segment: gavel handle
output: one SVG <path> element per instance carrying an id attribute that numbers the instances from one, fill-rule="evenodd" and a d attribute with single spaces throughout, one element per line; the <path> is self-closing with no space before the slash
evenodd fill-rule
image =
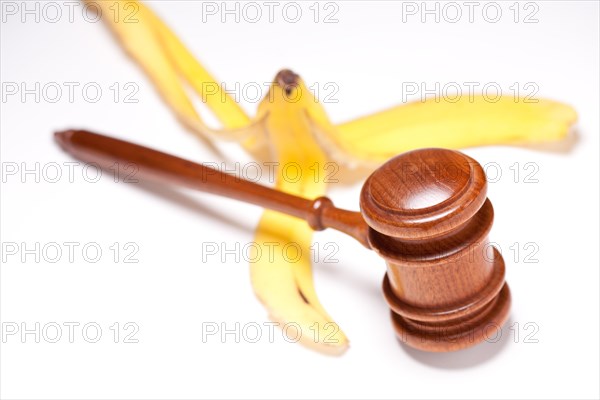
<path id="1" fill-rule="evenodd" d="M 317 230 L 332 228 L 352 236 L 366 247 L 370 248 L 367 237 L 368 226 L 360 213 L 336 208 L 328 197 L 321 197 L 311 200 L 269 188 L 217 170 L 212 168 L 129 142 L 82 130 L 70 130 L 55 133 L 55 139 L 64 150 L 80 160 L 89 163 L 94 163 L 106 170 L 114 168 L 114 164 L 134 164 L 137 168 L 136 177 L 171 184 L 179 185 L 253 204 L 306 220 L 312 229 Z"/>

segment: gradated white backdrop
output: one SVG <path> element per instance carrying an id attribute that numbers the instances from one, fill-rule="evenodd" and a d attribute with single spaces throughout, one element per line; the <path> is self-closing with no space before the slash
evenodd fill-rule
<path id="1" fill-rule="evenodd" d="M 312 3 L 300 3 L 303 14 L 298 23 L 288 23 L 277 8 L 271 24 L 265 14 L 260 22 L 220 20 L 222 8 L 202 22 L 203 3 L 191 1 L 154 1 L 149 3 L 217 77 L 228 85 L 268 82 L 281 67 L 290 67 L 302 75 L 309 86 L 334 83 L 339 90 L 325 106 L 334 122 L 339 122 L 401 103 L 406 92 L 402 83 L 425 83 L 427 90 L 472 82 L 499 85 L 507 96 L 531 81 L 540 95 L 569 103 L 578 110 L 577 140 L 569 151 L 500 146 L 464 150 L 484 164 L 499 168 L 502 174 L 488 189 L 497 213 L 490 239 L 499 244 L 508 263 L 507 278 L 513 293 L 512 315 L 500 341 L 451 354 L 424 354 L 397 343 L 379 287 L 385 270 L 383 261 L 336 232 L 317 233 L 316 243 L 338 242 L 337 262 L 315 265 L 316 287 L 324 305 L 352 340 L 350 350 L 340 358 L 327 357 L 285 341 L 278 330 L 270 344 L 266 327 L 258 344 L 213 336 L 202 342 L 202 324 L 265 323 L 268 315 L 253 295 L 246 262 L 214 257 L 202 262 L 202 242 L 249 243 L 261 209 L 189 191 L 161 188 L 149 190 L 114 180 L 105 174 L 96 184 L 85 181 L 81 166 L 75 166 L 73 182 L 69 182 L 67 162 L 73 161 L 52 142 L 52 131 L 72 127 L 86 128 L 128 139 L 198 161 L 222 161 L 176 121 L 139 68 L 130 61 L 103 24 L 85 21 L 80 4 L 58 3 L 61 19 L 41 2 L 36 23 L 35 2 L 3 2 L 1 37 L 1 154 L 2 160 L 1 231 L 4 250 L 1 271 L 1 397 L 11 398 L 371 397 L 380 398 L 598 398 L 598 266 L 598 75 L 598 3 L 550 1 L 519 3 L 516 23 L 514 2 L 496 2 L 503 14 L 493 24 L 495 5 L 479 2 L 470 21 L 466 4 L 456 3 L 464 15 L 456 23 L 453 8 L 439 2 L 440 21 L 428 14 L 422 23 L 422 2 L 336 2 L 338 23 L 323 23 L 324 15 L 335 9 L 320 2 L 319 22 L 315 24 Z M 338 205 L 356 209 L 360 185 L 331 187 L 330 195 Z M 29 255 L 21 262 L 23 247 L 59 243 L 64 253 L 57 263 L 47 261 L 55 254 Z M 236 145 L 221 145 L 230 163 L 251 161 Z M 99 325 L 103 332 L 97 343 L 87 343 L 81 329 L 87 323 Z M 89 242 L 103 250 L 98 263 L 86 262 L 80 249 Z M 102 95 L 96 103 L 85 100 L 81 87 L 90 82 L 102 88 Z M 33 95 L 9 94 L 23 83 L 33 88 L 40 82 L 40 102 Z M 7 334 L 14 327 L 31 329 L 40 322 L 40 344 L 33 335 Z M 63 88 L 63 97 L 53 104 L 54 92 L 41 93 L 45 84 L 56 82 Z M 128 82 L 138 86 L 137 103 L 125 103 Z M 124 263 L 129 241 L 137 245 L 136 263 Z M 54 172 L 43 167 L 59 163 L 62 178 L 51 184 Z M 71 264 L 64 242 L 78 242 Z M 125 335 L 138 326 L 137 343 L 125 343 Z M 257 104 L 245 96 L 241 105 L 252 114 Z M 23 173 L 23 168 L 34 168 L 38 162 L 42 177 Z M 78 83 L 70 103 L 65 82 Z M 62 337 L 54 344 L 55 324 L 62 327 Z M 524 182 L 534 167 L 536 183 Z M 76 322 L 72 344 L 67 324 Z M 96 336 L 92 324 L 87 338 Z M 115 82 L 120 91 L 115 103 Z M 23 13 L 27 5 L 35 14 Z"/>

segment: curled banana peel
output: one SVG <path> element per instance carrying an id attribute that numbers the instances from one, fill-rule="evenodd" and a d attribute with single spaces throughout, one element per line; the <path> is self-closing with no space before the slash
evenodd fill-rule
<path id="1" fill-rule="evenodd" d="M 274 243 L 279 247 L 272 258 L 260 257 L 250 265 L 251 279 L 256 295 L 268 310 L 271 318 L 283 327 L 293 326 L 296 331 L 294 337 L 285 328 L 285 333 L 304 344 L 327 354 L 341 354 L 348 348 L 348 339 L 339 327 L 328 314 L 319 301 L 314 287 L 311 254 L 312 230 L 304 221 L 268 210 L 263 213 L 256 232 L 255 242 L 259 244 Z M 265 127 L 272 153 L 278 161 L 275 168 L 276 188 L 286 192 L 312 198 L 320 196 L 325 192 L 326 184 L 315 172 L 327 162 L 325 154 L 315 141 L 308 118 L 308 111 L 318 105 L 298 76 L 290 71 L 283 71 L 278 74 L 267 95 L 259 106 L 258 115 L 266 115 Z"/>
<path id="2" fill-rule="evenodd" d="M 143 68 L 167 104 L 185 125 L 204 139 L 236 140 L 257 159 L 277 161 L 275 186 L 281 190 L 313 199 L 326 193 L 326 181 L 314 171 L 332 161 L 344 170 L 357 175 L 367 173 L 391 157 L 408 150 L 425 147 L 459 148 L 482 145 L 536 143 L 564 139 L 577 118 L 575 111 L 567 105 L 550 100 L 503 97 L 493 103 L 481 96 L 466 97 L 454 102 L 430 100 L 409 103 L 341 124 L 332 124 L 322 106 L 313 96 L 299 76 L 288 70 L 278 73 L 267 94 L 260 104 L 254 117 L 249 117 L 187 49 L 170 29 L 147 7 L 138 1 L 122 0 L 118 2 L 93 2 L 103 11 L 103 18 L 126 50 Z M 269 312 L 270 318 L 278 323 L 291 338 L 326 354 L 342 354 L 348 347 L 348 339 L 319 302 L 314 286 L 311 257 L 312 232 L 305 222 L 271 211 L 265 211 L 256 230 L 255 241 L 260 247 L 251 258 L 250 273 L 254 291 Z M 212 129 L 203 122 L 189 97 L 195 93 L 222 124 L 223 129 Z M 121 17 L 134 9 L 133 22 L 113 17 L 115 5 L 121 8 Z"/>

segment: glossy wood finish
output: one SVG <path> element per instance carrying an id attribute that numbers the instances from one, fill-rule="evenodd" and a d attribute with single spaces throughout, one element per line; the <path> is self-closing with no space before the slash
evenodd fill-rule
<path id="1" fill-rule="evenodd" d="M 391 309 L 393 324 L 400 340 L 414 347 L 429 351 L 448 351 L 462 349 L 493 337 L 507 319 L 510 306 L 510 292 L 504 280 L 505 266 L 501 255 L 489 246 L 487 237 L 493 223 L 493 207 L 486 197 L 487 183 L 483 169 L 475 160 L 457 151 L 438 149 L 423 149 L 405 153 L 394 158 L 375 171 L 366 181 L 361 192 L 361 210 L 370 228 L 368 240 L 371 248 L 386 260 L 388 268 L 383 285 L 384 295 Z"/>
<path id="2" fill-rule="evenodd" d="M 366 180 L 361 193 L 361 210 L 368 224 L 379 232 L 406 240 L 431 240 L 447 234 L 469 220 L 481 207 L 486 199 L 486 179 L 483 169 L 476 161 L 459 152 L 442 149 L 428 149 L 408 152 L 393 158 L 378 169 Z"/>
<path id="3" fill-rule="evenodd" d="M 400 340 L 413 347 L 429 351 L 453 351 L 476 344 L 495 334 L 508 317 L 510 305 L 510 292 L 504 280 L 504 262 L 500 254 L 489 246 L 487 238 L 493 221 L 493 208 L 486 196 L 487 184 L 483 170 L 476 161 L 459 152 L 441 149 L 423 149 L 402 154 L 383 165 L 366 180 L 360 199 L 361 213 L 338 209 L 326 196 L 311 200 L 285 193 L 226 174 L 214 169 L 131 143 L 89 132 L 71 130 L 55 134 L 56 140 L 65 150 L 81 160 L 108 169 L 116 163 L 134 163 L 138 169 L 137 177 L 180 185 L 247 202 L 304 219 L 315 230 L 333 228 L 350 235 L 385 259 L 388 266 L 382 289 L 392 312 L 392 322 Z"/>
<path id="4" fill-rule="evenodd" d="M 64 150 L 84 162 L 96 164 L 102 169 L 114 171 L 114 164 L 118 163 L 123 167 L 129 164 L 135 165 L 137 171 L 135 177 L 160 182 L 171 185 L 178 185 L 250 203 L 297 217 L 306 220 L 314 231 L 332 228 L 341 231 L 355 238 L 365 246 L 369 247 L 367 240 L 368 227 L 359 213 L 336 208 L 330 199 L 323 197 L 311 200 L 279 191 L 245 180 L 233 175 L 224 173 L 218 170 L 145 147 L 110 137 L 82 130 L 70 130 L 55 133 L 55 139 Z"/>

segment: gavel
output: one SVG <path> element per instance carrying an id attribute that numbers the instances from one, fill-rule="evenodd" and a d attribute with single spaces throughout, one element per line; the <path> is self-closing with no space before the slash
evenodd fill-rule
<path id="1" fill-rule="evenodd" d="M 488 243 L 488 236 L 493 220 L 493 208 L 487 197 L 487 181 L 481 165 L 461 152 L 434 148 L 414 150 L 394 157 L 376 170 L 366 179 L 360 194 L 360 213 L 335 207 L 329 197 L 307 199 L 270 188 L 215 169 L 148 148 L 106 136 L 80 130 L 57 132 L 54 137 L 63 149 L 80 160 L 107 169 L 116 163 L 133 163 L 137 168 L 137 175 L 143 179 L 178 185 L 250 203 L 303 219 L 316 231 L 332 228 L 347 234 L 386 260 L 387 270 L 383 280 L 383 294 L 390 308 L 393 327 L 399 339 L 410 346 L 426 351 L 441 352 L 463 349 L 494 337 L 508 317 L 511 300 L 509 288 L 505 281 L 505 265 L 501 254 Z"/>

